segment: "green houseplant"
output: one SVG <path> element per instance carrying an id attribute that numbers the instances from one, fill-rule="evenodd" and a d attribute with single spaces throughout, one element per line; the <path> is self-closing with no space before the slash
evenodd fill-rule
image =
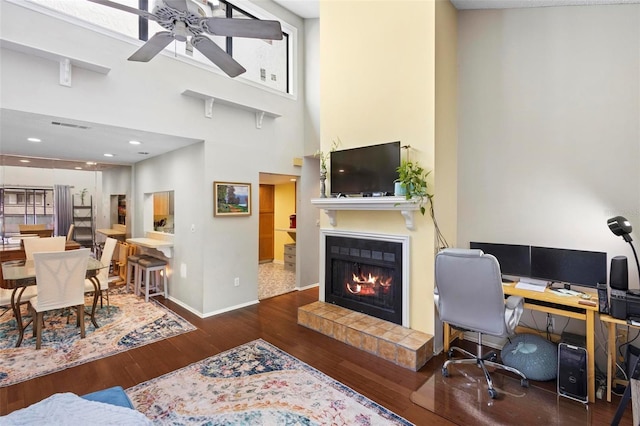
<path id="1" fill-rule="evenodd" d="M 394 182 L 398 182 L 403 190 L 406 200 L 413 200 L 419 205 L 420 211 L 424 216 L 426 209 L 425 204 L 430 201 L 433 195 L 428 192 L 427 177 L 430 173 L 430 171 L 426 171 L 417 161 L 403 160 L 400 165 L 396 170 L 398 173 L 398 179 Z"/>

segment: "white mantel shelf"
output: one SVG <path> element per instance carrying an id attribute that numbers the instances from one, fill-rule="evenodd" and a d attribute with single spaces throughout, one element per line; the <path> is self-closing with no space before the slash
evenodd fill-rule
<path id="1" fill-rule="evenodd" d="M 410 230 L 414 229 L 414 212 L 420 208 L 416 200 L 407 200 L 402 196 L 387 196 L 385 197 L 363 197 L 329 198 L 317 198 L 311 199 L 311 203 L 318 208 L 323 209 L 329 218 L 331 226 L 337 226 L 337 221 L 336 212 L 339 210 L 356 210 L 399 211 L 405 219 L 406 228 Z"/>

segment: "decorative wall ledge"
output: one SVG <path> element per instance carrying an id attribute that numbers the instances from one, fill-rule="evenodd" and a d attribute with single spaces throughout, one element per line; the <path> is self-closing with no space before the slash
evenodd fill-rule
<path id="1" fill-rule="evenodd" d="M 317 198 L 311 199 L 311 203 L 318 208 L 324 209 L 332 226 L 337 226 L 337 221 L 336 212 L 339 210 L 368 210 L 385 211 L 383 210 L 399 211 L 405 219 L 406 228 L 410 230 L 414 229 L 414 212 L 420 208 L 416 200 L 407 200 L 402 196 L 388 196 L 384 197 L 356 197 L 334 198 Z"/>
<path id="2" fill-rule="evenodd" d="M 30 55 L 39 57 L 53 61 L 58 62 L 60 75 L 59 81 L 60 85 L 71 87 L 72 77 L 72 66 L 74 66 L 102 74 L 108 74 L 111 68 L 105 66 L 60 54 L 13 41 L 2 39 L 0 42 L 0 47 Z"/>
<path id="3" fill-rule="evenodd" d="M 236 102 L 216 96 L 198 92 L 186 89 L 182 93 L 182 95 L 204 100 L 204 115 L 208 118 L 213 118 L 213 106 L 214 102 L 224 105 L 242 109 L 249 111 L 254 112 L 256 116 L 256 128 L 261 129 L 264 115 L 275 118 L 282 116 L 280 114 L 272 111 L 268 111 L 264 109 Z"/>

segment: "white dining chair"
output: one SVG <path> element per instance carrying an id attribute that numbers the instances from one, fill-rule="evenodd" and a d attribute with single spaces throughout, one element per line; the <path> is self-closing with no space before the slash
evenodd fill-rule
<path id="1" fill-rule="evenodd" d="M 72 241 L 73 239 L 73 237 L 75 226 L 74 224 L 71 224 L 69 227 L 66 237 L 66 241 Z"/>
<path id="2" fill-rule="evenodd" d="M 26 260 L 34 260 L 33 254 L 36 252 L 45 252 L 64 251 L 65 249 L 66 237 L 62 236 L 57 237 L 33 238 L 23 239 Z"/>
<path id="3" fill-rule="evenodd" d="M 13 293 L 13 289 L 8 289 L 0 288 L 0 308 L 4 309 L 0 315 L 1 316 L 8 312 L 8 311 L 12 310 L 12 305 L 11 298 Z M 32 286 L 27 286 L 21 296 L 21 304 L 28 303 L 29 299 L 37 295 L 36 285 L 30 285 Z M 17 289 L 18 293 L 22 289 Z"/>
<path id="4" fill-rule="evenodd" d="M 100 295 L 102 300 L 102 294 L 106 293 L 108 313 L 110 309 L 109 292 L 109 276 L 110 266 L 115 248 L 117 243 L 117 240 L 113 238 L 107 238 L 104 244 L 100 261 L 104 267 L 100 270 L 96 277 L 99 281 L 100 285 Z M 91 279 L 85 278 L 85 292 L 87 293 L 96 291 L 94 285 Z"/>
<path id="5" fill-rule="evenodd" d="M 37 252 L 33 254 L 36 278 L 37 296 L 30 299 L 29 303 L 32 314 L 34 335 L 36 339 L 36 348 L 40 350 L 43 324 L 43 313 L 50 310 L 76 307 L 77 322 L 81 330 L 81 338 L 85 338 L 84 313 L 84 283 L 90 251 L 87 247 L 83 249 L 54 252 Z"/>

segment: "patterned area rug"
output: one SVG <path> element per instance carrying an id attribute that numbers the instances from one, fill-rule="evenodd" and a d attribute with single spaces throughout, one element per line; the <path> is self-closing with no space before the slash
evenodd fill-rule
<path id="1" fill-rule="evenodd" d="M 274 425 L 411 425 L 406 420 L 263 340 L 259 339 L 125 390 L 136 408 L 157 424 Z"/>
<path id="2" fill-rule="evenodd" d="M 98 303 L 96 319 L 100 327 L 96 330 L 87 315 L 85 319 L 86 339 L 80 339 L 80 330 L 76 326 L 75 314 L 72 314 L 67 325 L 67 317 L 58 312 L 53 312 L 45 315 L 45 325 L 42 335 L 42 345 L 40 350 L 36 350 L 31 326 L 27 327 L 22 344 L 18 349 L 14 347 L 18 337 L 15 319 L 10 311 L 0 318 L 0 388 L 71 367 L 190 331 L 194 330 L 195 326 L 155 301 L 145 302 L 143 298 L 117 290 L 110 295 L 110 314 L 107 310 L 106 299 L 102 309 Z M 85 303 L 90 307 L 92 296 L 87 298 Z M 26 304 L 22 311 L 26 312 Z"/>

